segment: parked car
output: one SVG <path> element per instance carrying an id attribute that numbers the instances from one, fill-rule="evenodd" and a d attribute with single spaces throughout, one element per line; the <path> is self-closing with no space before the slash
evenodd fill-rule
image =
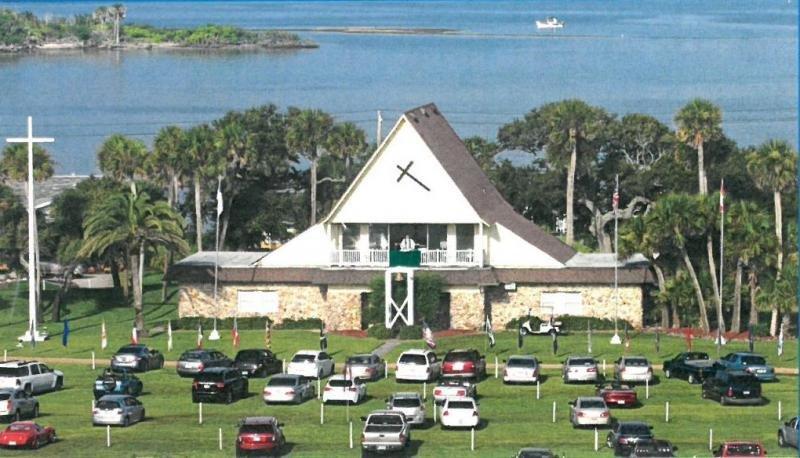
<path id="1" fill-rule="evenodd" d="M 11 419 L 18 422 L 24 417 L 35 418 L 39 416 L 39 403 L 37 399 L 23 390 L 17 389 L 0 389 L 0 417 L 7 419 Z"/>
<path id="2" fill-rule="evenodd" d="M 441 374 L 441 364 L 434 352 L 428 350 L 412 349 L 403 352 L 398 359 L 395 377 L 397 381 L 429 381 L 437 379 Z"/>
<path id="3" fill-rule="evenodd" d="M 97 402 L 93 411 L 92 422 L 94 426 L 103 425 L 120 425 L 126 427 L 136 422 L 143 421 L 145 417 L 145 409 L 142 403 L 132 396 L 128 395 L 105 395 Z"/>
<path id="4" fill-rule="evenodd" d="M 309 378 L 322 378 L 333 374 L 335 367 L 334 361 L 326 352 L 313 350 L 303 350 L 297 352 L 293 357 L 287 368 L 287 374 L 291 374 L 303 376 Z"/>
<path id="5" fill-rule="evenodd" d="M 573 427 L 586 426 L 606 426 L 610 424 L 611 419 L 610 412 L 606 403 L 601 397 L 579 397 L 574 401 L 570 401 L 570 420 Z"/>
<path id="6" fill-rule="evenodd" d="M 328 381 L 322 394 L 323 403 L 334 402 L 348 402 L 352 404 L 357 404 L 366 398 L 367 394 L 367 385 L 358 377 L 352 379 L 343 375 L 333 375 Z"/>
<path id="7" fill-rule="evenodd" d="M 279 454 L 287 442 L 282 429 L 284 424 L 277 421 L 275 417 L 269 417 L 247 417 L 240 421 L 236 442 L 236 453 L 237 457 L 247 454 L 261 454 L 266 453 L 275 454 Z"/>
<path id="8" fill-rule="evenodd" d="M 360 417 L 365 423 L 361 438 L 362 450 L 365 452 L 385 452 L 402 450 L 410 444 L 411 438 L 411 431 L 410 426 L 405 417 L 401 412 L 391 411 L 383 411 L 379 410 L 371 412 L 368 416 Z"/>
<path id="9" fill-rule="evenodd" d="M 785 423 L 778 429 L 778 443 L 780 447 L 790 447 L 798 448 L 798 434 L 800 433 L 798 430 L 798 417 L 795 417 Z"/>
<path id="10" fill-rule="evenodd" d="M 56 433 L 54 428 L 49 426 L 43 427 L 34 422 L 24 421 L 18 421 L 11 424 L 0 433 L 0 447 L 7 448 L 20 448 L 25 447 L 33 449 L 38 449 L 41 445 L 52 443 L 57 441 Z"/>
<path id="11" fill-rule="evenodd" d="M 146 345 L 127 345 L 120 348 L 111 358 L 111 367 L 115 369 L 119 368 L 123 368 L 135 371 L 143 372 L 154 369 L 161 369 L 164 365 L 164 356 L 157 350 L 148 348 Z"/>
<path id="12" fill-rule="evenodd" d="M 761 381 L 773 381 L 777 380 L 774 368 L 768 365 L 764 357 L 758 354 L 742 352 L 731 353 L 725 356 L 718 361 L 715 366 L 716 370 L 744 371 L 755 376 Z"/>
<path id="13" fill-rule="evenodd" d="M 263 390 L 263 399 L 265 403 L 282 403 L 286 402 L 298 404 L 308 399 L 313 398 L 316 394 L 316 390 L 315 386 L 310 379 L 301 376 L 289 374 L 278 374 L 270 378 Z"/>
<path id="14" fill-rule="evenodd" d="M 736 372 L 718 371 L 715 376 L 704 380 L 702 386 L 701 397 L 704 399 L 711 399 L 718 400 L 721 405 L 737 404 L 746 405 L 761 405 L 763 402 L 761 395 L 761 382 L 752 374 L 740 371 Z"/>
<path id="15" fill-rule="evenodd" d="M 607 446 L 614 449 L 615 456 L 628 456 L 632 450 L 633 446 L 637 441 L 653 439 L 652 427 L 642 422 L 630 421 L 618 422 L 614 424 L 606 439 Z"/>
<path id="16" fill-rule="evenodd" d="M 442 409 L 440 420 L 443 428 L 460 427 L 472 428 L 478 426 L 480 419 L 478 404 L 473 398 L 465 397 L 450 397 L 446 399 Z"/>
<path id="17" fill-rule="evenodd" d="M 113 369 L 115 368 L 105 368 L 95 380 L 93 391 L 96 400 L 103 396 L 109 394 L 126 394 L 134 396 L 139 396 L 143 390 L 143 384 L 140 379 L 127 369 L 123 368 Z"/>
<path id="18" fill-rule="evenodd" d="M 519 450 L 515 456 L 514 454 L 514 458 L 555 458 L 555 456 L 551 450 L 543 448 L 526 447 Z"/>
<path id="19" fill-rule="evenodd" d="M 386 409 L 404 414 L 408 422 L 413 425 L 422 425 L 425 421 L 425 404 L 418 392 L 401 392 L 391 395 L 386 401 Z"/>
<path id="20" fill-rule="evenodd" d="M 675 453 L 676 448 L 670 442 L 663 440 L 644 440 L 638 441 L 634 444 L 629 458 L 670 458 L 675 457 Z"/>
<path id="21" fill-rule="evenodd" d="M 452 350 L 447 353 L 443 360 L 441 377 L 465 378 L 471 379 L 478 381 L 486 377 L 486 364 L 485 357 L 476 350 L 472 349 L 464 350 Z"/>
<path id="22" fill-rule="evenodd" d="M 384 377 L 386 368 L 384 360 L 375 354 L 363 354 L 351 356 L 347 359 L 345 365 L 345 371 L 349 372 L 352 378 L 358 377 L 365 381 L 371 381 L 378 380 Z"/>
<path id="23" fill-rule="evenodd" d="M 699 383 L 706 378 L 712 376 L 715 372 L 714 366 L 715 361 L 711 360 L 708 354 L 704 352 L 684 352 L 677 355 L 672 359 L 663 362 L 663 371 L 666 378 L 679 378 L 687 380 L 690 384 Z"/>
<path id="24" fill-rule="evenodd" d="M 762 444 L 758 442 L 734 441 L 723 443 L 713 450 L 713 457 L 735 458 L 754 457 L 766 457 L 767 453 Z"/>
<path id="25" fill-rule="evenodd" d="M 634 407 L 638 402 L 636 391 L 629 386 L 618 381 L 611 381 L 597 386 L 596 395 L 602 397 L 609 407 Z"/>
<path id="26" fill-rule="evenodd" d="M 477 389 L 476 384 L 466 379 L 443 379 L 433 388 L 433 394 L 434 402 L 438 404 L 443 404 L 446 398 L 451 397 L 463 397 L 463 396 L 475 398 L 477 397 Z"/>
<path id="27" fill-rule="evenodd" d="M 193 377 L 198 374 L 209 368 L 216 367 L 232 367 L 233 361 L 221 352 L 211 349 L 205 350 L 199 349 L 186 351 L 181 355 L 177 363 L 176 369 L 179 376 L 184 377 Z"/>
<path id="28" fill-rule="evenodd" d="M 535 356 L 521 355 L 511 355 L 505 363 L 505 367 L 503 371 L 503 382 L 507 384 L 512 383 L 536 383 L 539 378 L 540 370 L 539 363 Z"/>
<path id="29" fill-rule="evenodd" d="M 649 362 L 646 358 L 638 356 L 625 356 L 618 359 L 615 363 L 614 373 L 617 380 L 624 382 L 648 382 L 652 381 L 653 375 L 653 371 Z"/>
<path id="30" fill-rule="evenodd" d="M 239 370 L 232 368 L 224 368 L 220 367 L 205 369 L 202 373 L 195 376 L 192 386 L 192 401 L 195 403 L 206 400 L 211 401 L 223 401 L 228 404 L 232 403 L 235 399 L 241 399 L 247 397 L 249 390 L 249 381 Z"/>
<path id="31" fill-rule="evenodd" d="M 35 361 L 9 361 L 0 364 L 0 388 L 19 388 L 24 390 L 29 394 L 36 394 L 59 389 L 63 386 L 64 376 L 63 372 L 51 369 L 45 364 Z"/>
<path id="32" fill-rule="evenodd" d="M 282 361 L 278 359 L 272 351 L 264 349 L 245 349 L 238 351 L 234 359 L 234 366 L 244 375 L 250 378 L 257 377 L 266 377 L 272 374 L 280 373 L 282 370 Z"/>
<path id="33" fill-rule="evenodd" d="M 563 383 L 580 382 L 596 382 L 598 379 L 598 368 L 596 360 L 591 357 L 578 356 L 578 357 L 571 356 L 563 363 L 562 374 Z"/>

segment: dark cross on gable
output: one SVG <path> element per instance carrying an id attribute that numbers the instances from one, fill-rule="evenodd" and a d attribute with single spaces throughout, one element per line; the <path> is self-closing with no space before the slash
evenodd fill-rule
<path id="1" fill-rule="evenodd" d="M 413 164 L 413 161 L 410 161 L 406 167 L 404 168 L 399 165 L 395 166 L 402 172 L 397 179 L 397 182 L 400 182 L 403 177 L 407 176 L 427 191 L 430 191 L 430 188 L 428 187 L 410 173 L 409 170 Z"/>

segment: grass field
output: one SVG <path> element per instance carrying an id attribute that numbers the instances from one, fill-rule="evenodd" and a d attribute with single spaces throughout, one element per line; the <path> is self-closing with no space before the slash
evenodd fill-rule
<path id="1" fill-rule="evenodd" d="M 133 310 L 105 300 L 104 295 L 72 294 L 68 306 L 72 332 L 68 348 L 62 348 L 59 336 L 34 348 L 14 349 L 15 337 L 25 330 L 26 314 L 24 288 L 0 290 L 0 345 L 0 351 L 8 345 L 9 357 L 61 357 L 88 358 L 91 351 L 98 352 L 98 371 L 92 371 L 88 364 L 57 365 L 65 374 L 65 390 L 40 396 L 42 416 L 39 421 L 56 427 L 61 441 L 36 452 L 37 456 L 233 456 L 236 421 L 247 415 L 274 415 L 284 422 L 291 456 L 314 457 L 359 456 L 360 416 L 383 406 L 383 399 L 395 391 L 422 391 L 422 384 L 396 384 L 392 377 L 369 385 L 369 401 L 349 409 L 354 425 L 355 450 L 348 449 L 348 424 L 345 405 L 326 407 L 326 425 L 319 425 L 320 402 L 313 400 L 298 406 L 265 406 L 261 400 L 262 379 L 251 380 L 251 397 L 227 406 L 204 404 L 204 425 L 198 425 L 198 407 L 190 401 L 190 379 L 180 379 L 171 368 L 141 375 L 146 391 L 140 398 L 146 407 L 149 420 L 126 429 L 112 427 L 112 449 L 105 449 L 105 428 L 91 427 L 92 381 L 114 349 L 128 342 Z M 469 431 L 443 431 L 437 424 L 413 431 L 413 452 L 424 457 L 455 455 L 490 457 L 509 457 L 522 446 L 547 446 L 569 457 L 612 456 L 609 448 L 593 452 L 593 430 L 573 430 L 567 420 L 568 400 L 594 392 L 590 385 L 563 385 L 556 371 L 546 371 L 539 401 L 532 386 L 506 386 L 492 376 L 479 385 L 481 416 L 485 423 L 476 433 L 476 450 L 471 452 Z M 763 385 L 768 404 L 758 407 L 721 407 L 716 402 L 700 400 L 700 388 L 677 380 L 664 380 L 651 386 L 651 398 L 635 409 L 613 411 L 621 420 L 644 420 L 654 426 L 655 436 L 670 440 L 679 447 L 678 456 L 708 456 L 708 430 L 713 427 L 715 444 L 726 439 L 755 439 L 763 441 L 772 456 L 796 456 L 794 450 L 779 450 L 774 437 L 778 426 L 777 405 L 781 401 L 784 420 L 798 412 L 798 378 L 785 376 L 777 383 Z M 561 362 L 569 353 L 586 353 L 586 334 L 577 333 L 559 338 L 559 354 L 553 355 L 549 337 L 528 338 L 522 351 L 517 350 L 514 332 L 498 333 L 498 345 L 486 353 L 489 362 L 517 352 L 534 353 L 545 363 Z M 683 338 L 662 338 L 660 353 L 655 353 L 653 335 L 632 335 L 631 354 L 644 354 L 657 364 L 685 348 Z M 316 348 L 319 336 L 311 331 L 274 331 L 273 348 L 284 358 L 299 348 Z M 339 368 L 347 354 L 374 350 L 381 341 L 332 335 L 328 343 Z M 174 304 L 158 305 L 158 286 L 151 276 L 146 297 L 147 322 L 152 326 L 177 317 Z M 796 342 L 787 342 L 785 355 L 777 359 L 774 343 L 758 342 L 755 348 L 778 366 L 796 367 Z M 474 347 L 484 351 L 486 337 L 479 335 L 439 338 L 438 354 L 451 348 Z M 608 345 L 609 334 L 594 335 L 592 354 L 611 363 L 624 349 Z M 175 332 L 175 348 L 166 358 L 174 361 L 182 350 L 194 347 L 195 331 Z M 260 347 L 263 343 L 263 331 L 242 331 L 242 347 Z M 109 328 L 109 349 L 99 350 L 99 324 L 104 318 Z M 213 346 L 231 355 L 230 330 L 221 330 L 223 340 Z M 420 341 L 404 342 L 386 358 L 393 362 L 402 349 L 423 346 Z M 143 341 L 165 351 L 167 337 L 162 334 Z M 716 353 L 713 342 L 696 340 L 695 349 Z M 664 423 L 664 401 L 671 402 L 671 423 Z M 745 349 L 746 342 L 730 343 L 722 352 Z M 218 450 L 218 427 L 223 430 L 223 451 Z M 2 451 L 3 456 L 20 456 L 29 452 Z M 553 401 L 557 406 L 557 423 L 551 423 Z M 61 333 L 60 325 L 50 329 L 51 333 Z M 600 431 L 600 440 L 603 444 L 606 431 Z M 639 388 L 640 398 L 644 398 L 644 387 Z"/>

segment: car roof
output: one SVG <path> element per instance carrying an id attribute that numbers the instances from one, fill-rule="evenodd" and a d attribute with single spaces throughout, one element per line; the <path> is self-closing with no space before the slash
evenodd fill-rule
<path id="1" fill-rule="evenodd" d="M 625 356 L 621 357 L 622 360 L 633 359 L 642 359 L 647 360 L 647 358 L 643 356 L 636 355 L 633 355 L 629 356 Z"/>
<path id="2" fill-rule="evenodd" d="M 586 401 L 597 401 L 604 402 L 604 400 L 602 397 L 594 396 L 580 396 L 575 400 Z"/>
<path id="3" fill-rule="evenodd" d="M 121 347 L 119 348 L 147 348 L 147 346 L 143 344 L 126 344 L 128 345 L 124 345 Z"/>
<path id="4" fill-rule="evenodd" d="M 276 374 L 271 377 L 271 379 L 302 379 L 306 377 L 294 374 Z"/>
<path id="5" fill-rule="evenodd" d="M 450 396 L 446 398 L 445 402 L 447 403 L 455 401 L 457 402 L 461 401 L 470 402 L 475 402 L 474 398 L 467 396 Z"/>
<path id="6" fill-rule="evenodd" d="M 532 355 L 511 355 L 507 358 L 510 360 L 511 359 L 523 359 L 536 360 L 536 357 Z"/>
<path id="7" fill-rule="evenodd" d="M 589 355 L 571 355 L 569 356 L 568 356 L 567 360 L 578 359 L 595 359 L 593 356 Z"/>
<path id="8" fill-rule="evenodd" d="M 114 395 L 105 395 L 101 397 L 98 401 L 118 401 L 133 397 L 134 396 L 127 395 L 118 394 Z"/>
<path id="9" fill-rule="evenodd" d="M 621 426 L 631 426 L 635 425 L 640 426 L 638 425 L 644 426 L 649 428 L 651 426 L 650 425 L 644 422 L 640 421 L 620 421 L 618 424 Z"/>
<path id="10" fill-rule="evenodd" d="M 374 411 L 373 411 L 368 414 L 369 416 L 374 415 L 400 415 L 404 417 L 405 418 L 403 414 L 401 412 L 390 410 L 376 410 Z"/>
<path id="11" fill-rule="evenodd" d="M 473 349 L 452 349 L 448 351 L 448 353 L 467 352 L 477 352 L 477 350 Z"/>
<path id="12" fill-rule="evenodd" d="M 206 369 L 200 374 L 198 375 L 206 374 L 223 373 L 228 371 L 235 370 L 234 369 L 226 367 L 212 367 Z"/>
<path id="13" fill-rule="evenodd" d="M 409 349 L 404 351 L 401 353 L 401 357 L 404 354 L 417 354 L 424 355 L 431 352 L 430 350 L 420 349 Z"/>
<path id="14" fill-rule="evenodd" d="M 440 380 L 439 385 L 442 386 L 470 386 L 474 384 L 470 380 L 457 378 L 447 378 Z"/>
<path id="15" fill-rule="evenodd" d="M 334 374 L 329 377 L 328 381 L 335 380 L 345 380 L 343 379 L 351 380 L 355 378 L 360 378 L 358 377 L 348 377 L 342 374 Z"/>
<path id="16" fill-rule="evenodd" d="M 300 350 L 296 352 L 295 355 L 313 355 L 315 356 L 322 352 L 321 351 L 313 350 Z"/>
<path id="17" fill-rule="evenodd" d="M 419 398 L 421 397 L 419 393 L 415 392 L 397 392 L 399 393 L 395 393 L 391 396 L 394 398 Z"/>
<path id="18" fill-rule="evenodd" d="M 253 425 L 272 424 L 277 422 L 276 417 L 272 416 L 256 416 L 254 417 L 245 417 L 240 421 L 240 425 Z"/>
<path id="19" fill-rule="evenodd" d="M 360 354 L 356 354 L 348 356 L 348 358 L 363 357 L 368 357 L 377 356 L 376 354 L 372 353 L 362 353 Z"/>
<path id="20" fill-rule="evenodd" d="M 26 365 L 37 363 L 39 363 L 39 361 L 19 361 L 11 360 L 13 361 L 9 361 L 1 363 L 0 362 L 0 367 L 20 367 Z"/>

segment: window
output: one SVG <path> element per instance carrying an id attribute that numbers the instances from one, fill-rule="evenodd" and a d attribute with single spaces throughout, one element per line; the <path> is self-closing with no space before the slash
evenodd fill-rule
<path id="1" fill-rule="evenodd" d="M 40 370 L 39 365 L 35 364 L 33 364 L 29 367 L 31 368 L 31 373 L 32 375 L 36 375 L 40 374 Z"/>
<path id="2" fill-rule="evenodd" d="M 239 290 L 237 293 L 237 308 L 240 316 L 248 314 L 252 315 L 263 316 L 270 313 L 278 313 L 279 297 L 277 291 L 253 291 Z"/>
<path id="3" fill-rule="evenodd" d="M 474 248 L 474 226 L 467 224 L 457 224 L 456 227 L 456 250 L 469 250 Z"/>
<path id="4" fill-rule="evenodd" d="M 347 225 L 343 225 L 342 236 L 342 249 L 347 250 L 354 250 L 358 249 L 358 243 L 360 235 L 360 224 L 349 224 Z"/>
<path id="5" fill-rule="evenodd" d="M 432 224 L 428 226 L 428 249 L 433 250 L 447 250 L 447 225 L 441 224 Z"/>
<path id="6" fill-rule="evenodd" d="M 389 226 L 386 224 L 369 224 L 369 249 L 374 250 L 389 250 Z"/>

